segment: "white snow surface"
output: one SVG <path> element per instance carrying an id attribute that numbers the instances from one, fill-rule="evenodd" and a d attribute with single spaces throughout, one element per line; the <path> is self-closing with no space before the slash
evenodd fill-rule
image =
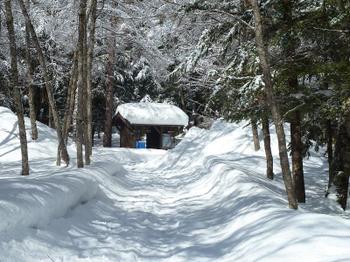
<path id="1" fill-rule="evenodd" d="M 215 122 L 211 130 L 192 128 L 176 148 L 168 151 L 158 150 L 113 148 L 109 149 L 95 148 L 93 154 L 93 164 L 83 169 L 77 169 L 74 162 L 74 150 L 71 146 L 72 165 L 68 168 L 56 167 L 54 161 L 56 146 L 55 131 L 40 124 L 40 140 L 29 144 L 31 159 L 31 174 L 28 178 L 19 176 L 20 171 L 19 152 L 19 147 L 15 115 L 5 108 L 0 109 L 0 262 L 65 261 L 208 261 L 350 261 L 350 226 L 349 213 L 342 211 L 334 201 L 324 198 L 324 188 L 327 183 L 326 160 L 313 151 L 311 158 L 305 161 L 305 171 L 307 194 L 307 203 L 302 205 L 298 211 L 288 209 L 283 185 L 277 162 L 275 166 L 276 180 L 270 181 L 264 177 L 265 168 L 264 153 L 253 151 L 251 128 L 245 128 L 246 123 L 230 124 L 220 121 Z M 276 137 L 272 131 L 273 152 L 277 159 Z M 28 134 L 30 124 L 27 120 Z"/>
<path id="2" fill-rule="evenodd" d="M 122 117 L 126 119 L 132 124 L 155 125 L 170 125 L 187 126 L 189 121 L 188 115 L 178 107 L 174 105 L 163 103 L 143 102 L 145 103 L 128 103 L 122 104 L 117 107 L 116 114 L 120 113 Z"/>

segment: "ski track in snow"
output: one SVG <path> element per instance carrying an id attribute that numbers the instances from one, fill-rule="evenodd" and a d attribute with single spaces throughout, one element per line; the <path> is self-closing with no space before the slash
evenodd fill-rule
<path id="1" fill-rule="evenodd" d="M 325 162 L 315 157 L 305 161 L 305 171 L 308 200 L 298 211 L 288 209 L 282 180 L 275 162 L 276 180 L 270 181 L 264 177 L 265 166 L 263 152 L 253 152 L 250 131 L 240 125 L 217 122 L 210 131 L 193 128 L 176 148 L 167 152 L 159 150 L 106 149 L 98 148 L 94 150 L 93 163 L 91 167 L 79 170 L 74 167 L 58 168 L 54 166 L 54 149 L 47 151 L 53 153 L 44 160 L 41 153 L 31 161 L 32 176 L 24 178 L 17 176 L 20 170 L 19 163 L 0 157 L 1 172 L 0 180 L 0 262 L 44 261 L 295 261 L 297 256 L 298 261 L 350 261 L 350 227 L 349 214 L 343 211 L 331 200 L 322 198 L 326 177 Z M 2 147 L 7 140 L 0 137 L 0 154 L 12 150 L 10 146 Z M 32 150 L 39 150 L 40 142 Z"/>

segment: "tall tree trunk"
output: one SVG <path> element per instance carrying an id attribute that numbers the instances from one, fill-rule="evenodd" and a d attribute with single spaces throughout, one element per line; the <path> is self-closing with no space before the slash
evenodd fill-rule
<path id="1" fill-rule="evenodd" d="M 257 50 L 259 55 L 260 61 L 260 65 L 262 69 L 264 78 L 265 86 L 264 90 L 265 90 L 268 105 L 271 111 L 276 130 L 278 141 L 280 159 L 282 171 L 283 178 L 288 198 L 289 207 L 293 209 L 297 209 L 298 207 L 293 180 L 291 175 L 289 163 L 284 129 L 283 122 L 273 91 L 273 85 L 268 50 L 265 44 L 263 34 L 263 29 L 262 18 L 260 13 L 260 9 L 257 0 L 250 0 L 252 7 L 254 15 L 255 21 L 255 34 Z"/>
<path id="2" fill-rule="evenodd" d="M 38 55 L 38 59 L 43 71 L 44 80 L 47 94 L 49 102 L 49 106 L 51 110 L 57 134 L 58 141 L 59 145 L 58 146 L 61 152 L 62 160 L 69 166 L 69 157 L 65 142 L 62 135 L 62 131 L 61 126 L 58 115 L 54 98 L 53 93 L 52 83 L 47 69 L 46 62 L 44 55 L 37 36 L 26 8 L 23 0 L 18 0 L 22 13 L 25 19 L 26 26 L 28 27 L 34 45 L 37 51 Z M 60 165 L 60 159 L 57 159 L 56 165 Z"/>
<path id="3" fill-rule="evenodd" d="M 97 14 L 97 0 L 92 0 L 91 3 L 90 11 L 89 34 L 88 43 L 87 66 L 87 108 L 86 113 L 87 111 L 87 133 L 85 149 L 85 160 L 87 165 L 91 164 L 90 163 L 90 157 L 92 154 L 93 139 L 92 124 L 92 67 L 93 57 L 95 42 L 95 33 Z"/>
<path id="4" fill-rule="evenodd" d="M 269 121 L 267 117 L 265 115 L 262 119 L 262 129 L 264 137 L 264 146 L 266 159 L 267 169 L 266 174 L 268 179 L 269 179 L 273 180 L 274 176 L 273 169 L 273 159 L 271 147 L 270 131 L 269 126 Z"/>
<path id="5" fill-rule="evenodd" d="M 251 119 L 251 124 L 253 137 L 254 147 L 255 151 L 259 151 L 260 149 L 260 142 L 258 132 L 258 128 L 257 123 L 255 119 Z"/>
<path id="6" fill-rule="evenodd" d="M 347 196 L 346 200 L 347 201 L 349 194 L 349 188 L 350 168 L 350 109 L 348 108 L 349 111 L 345 117 L 345 122 L 346 138 L 345 157 L 344 170 L 346 182 L 344 186 L 345 189 L 346 187 Z M 347 106 L 348 105 L 350 104 L 350 98 L 348 98 Z M 346 209 L 346 202 L 345 203 L 345 208 L 343 209 Z"/>
<path id="7" fill-rule="evenodd" d="M 78 50 L 78 82 L 77 86 L 78 90 L 78 94 L 77 125 L 76 143 L 77 151 L 77 164 L 78 168 L 82 168 L 84 166 L 83 153 L 83 147 L 82 147 L 84 135 L 84 121 L 86 106 L 84 96 L 86 89 L 86 78 L 85 80 L 86 65 L 85 61 L 86 55 L 85 48 L 86 50 L 86 14 L 87 0 L 81 0 L 79 10 L 79 27 Z"/>
<path id="8" fill-rule="evenodd" d="M 328 183 L 328 187 L 329 189 L 331 185 L 332 175 L 332 171 L 333 153 L 333 137 L 332 122 L 331 120 L 327 120 L 326 126 L 327 134 L 327 152 L 328 164 L 329 172 L 328 170 L 329 176 Z"/>
<path id="9" fill-rule="evenodd" d="M 63 136 L 66 142 L 67 142 L 69 130 L 70 126 L 71 126 L 73 113 L 74 109 L 76 92 L 77 87 L 78 75 L 78 53 L 76 50 L 74 53 L 73 59 L 73 63 L 71 71 L 71 75 L 69 84 L 67 102 L 66 101 L 65 114 L 63 124 Z"/>
<path id="10" fill-rule="evenodd" d="M 295 185 L 295 190 L 297 198 L 299 203 L 305 203 L 305 187 L 304 183 L 303 162 L 303 158 L 302 154 L 303 148 L 302 139 L 301 124 L 301 120 L 300 113 L 301 112 L 297 111 L 292 118 L 290 127 L 291 127 L 291 142 L 292 164 L 292 172 Z"/>
<path id="11" fill-rule="evenodd" d="M 67 94 L 67 99 L 65 107 L 65 112 L 63 121 L 62 134 L 64 140 L 67 145 L 68 139 L 69 129 L 71 125 L 75 102 L 75 97 L 77 85 L 78 69 L 78 62 L 77 51 L 75 51 L 73 57 L 73 63 L 71 71 L 70 81 L 69 82 Z M 57 158 L 60 162 L 61 156 L 61 154 L 59 148 L 57 151 Z"/>
<path id="12" fill-rule="evenodd" d="M 18 85 L 18 79 L 17 56 L 17 50 L 15 33 L 14 28 L 13 16 L 12 11 L 11 0 L 5 0 L 5 13 L 6 21 L 8 32 L 8 36 L 10 44 L 11 69 L 11 78 L 12 90 L 16 106 L 16 110 L 18 122 L 19 133 L 21 150 L 22 164 L 22 175 L 29 175 L 29 166 L 28 155 L 27 140 L 25 126 L 23 108 L 22 104 L 20 91 Z"/>
<path id="13" fill-rule="evenodd" d="M 105 123 L 104 128 L 103 145 L 105 147 L 111 147 L 112 145 L 112 128 L 113 106 L 113 68 L 115 57 L 115 36 L 112 32 L 109 41 L 109 54 L 107 64 L 106 89 L 107 87 L 106 94 L 106 100 Z M 116 25 L 116 18 L 112 17 L 112 25 Z"/>
<path id="14" fill-rule="evenodd" d="M 32 48 L 29 29 L 26 25 L 25 33 L 26 47 L 26 63 L 28 67 L 27 75 L 29 91 L 29 108 L 30 112 L 31 130 L 31 136 L 32 140 L 37 140 L 38 138 L 38 132 L 36 122 L 36 113 L 34 97 L 34 88 L 32 83 L 33 81 L 34 70 L 33 68 L 31 52 L 31 46 Z M 27 7 L 29 11 L 30 6 L 30 2 L 31 1 L 27 0 Z"/>
<path id="15" fill-rule="evenodd" d="M 330 184 L 335 186 L 337 196 L 337 200 L 341 207 L 345 210 L 347 206 L 347 202 L 349 191 L 350 164 L 350 115 L 345 122 L 340 124 L 337 132 L 332 169 L 331 181 Z"/>
<path id="16" fill-rule="evenodd" d="M 300 110 L 296 110 L 291 116 L 291 134 L 292 172 L 295 188 L 296 195 L 298 202 L 305 203 L 305 187 L 304 183 L 303 162 L 303 145 L 302 141 L 301 118 L 301 114 Z M 293 61 L 295 56 L 296 48 L 296 40 L 293 33 L 293 13 L 294 1 L 284 0 L 283 8 L 284 22 L 286 32 L 284 36 L 287 40 L 287 43 L 283 45 L 283 52 L 285 57 L 289 60 Z M 288 62 L 287 68 L 288 72 L 288 77 L 286 83 L 287 87 L 290 92 L 299 92 L 298 74 L 295 71 L 295 67 L 293 62 Z"/>

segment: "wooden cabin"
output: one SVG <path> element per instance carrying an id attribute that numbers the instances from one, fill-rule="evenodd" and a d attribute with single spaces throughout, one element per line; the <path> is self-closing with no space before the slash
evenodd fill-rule
<path id="1" fill-rule="evenodd" d="M 118 106 L 116 113 L 113 119 L 114 124 L 120 132 L 120 147 L 135 148 L 144 148 L 167 149 L 173 148 L 175 145 L 175 136 L 181 133 L 188 124 L 189 119 L 186 113 L 176 106 L 162 103 L 148 103 L 127 103 Z"/>

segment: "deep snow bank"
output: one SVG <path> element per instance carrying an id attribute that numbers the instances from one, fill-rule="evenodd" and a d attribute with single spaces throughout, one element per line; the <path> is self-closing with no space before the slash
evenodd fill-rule
<path id="1" fill-rule="evenodd" d="M 71 166 L 62 168 L 55 166 L 55 159 L 57 151 L 57 140 L 56 131 L 37 121 L 39 136 L 38 141 L 32 141 L 30 137 L 30 121 L 26 116 L 25 120 L 28 143 L 28 150 L 30 162 L 30 176 L 26 177 L 19 176 L 21 168 L 21 157 L 17 119 L 16 115 L 8 108 L 0 107 L 0 234 L 10 234 L 15 229 L 20 229 L 24 227 L 42 227 L 48 224 L 52 219 L 62 217 L 70 210 L 80 204 L 90 200 L 95 197 L 98 191 L 99 184 L 115 173 L 122 170 L 122 166 L 118 162 L 128 163 L 134 161 L 144 161 L 142 152 L 136 151 L 132 154 L 125 150 L 120 152 L 116 155 L 105 155 L 103 151 L 97 153 L 100 157 L 95 157 L 93 166 L 78 170 L 75 165 L 75 151 L 73 143 L 69 143 L 70 154 L 72 159 Z M 150 152 L 151 156 L 159 154 Z"/>
<path id="2" fill-rule="evenodd" d="M 250 128 L 243 123 L 233 125 L 218 120 L 210 130 L 191 129 L 180 144 L 174 149 L 167 152 L 161 151 L 118 149 L 95 149 L 92 167 L 81 170 L 71 168 L 58 170 L 39 159 L 31 162 L 36 175 L 26 178 L 0 178 L 0 218 L 6 219 L 0 225 L 4 230 L 0 232 L 0 262 L 51 261 L 209 261 L 231 262 L 239 261 L 350 261 L 350 220 L 339 217 L 345 214 L 340 208 L 323 197 L 327 171 L 324 160 L 318 155 L 305 161 L 305 172 L 308 202 L 297 211 L 288 209 L 283 183 L 278 169 L 276 143 L 274 149 L 276 180 L 270 181 L 265 178 L 265 163 L 263 150 L 254 153 Z M 14 162 L 4 162 L 3 167 L 10 171 Z M 277 141 L 272 131 L 272 144 Z M 30 223 L 25 221 L 25 215 L 29 218 Z M 40 168 L 43 164 L 47 170 Z"/>
<path id="3" fill-rule="evenodd" d="M 9 109 L 4 107 L 0 107 L 0 165 L 2 162 L 15 161 L 21 161 L 20 147 L 18 133 L 18 127 L 17 118 L 15 114 Z M 34 141 L 31 140 L 30 129 L 31 131 L 29 118 L 25 117 L 25 121 L 28 145 L 29 157 L 30 160 L 48 158 L 52 157 L 55 158 L 57 153 L 57 138 L 55 130 L 54 130 L 43 124 L 37 121 L 37 126 L 39 134 L 38 140 Z M 74 147 L 68 146 L 69 151 L 72 153 L 74 152 Z M 0 177 L 1 175 L 1 169 L 0 171 Z"/>
<path id="4" fill-rule="evenodd" d="M 57 150 L 57 139 L 55 130 L 37 121 L 39 136 L 38 141 L 32 141 L 30 134 L 30 120 L 25 117 L 31 173 L 30 177 L 20 177 L 21 159 L 20 147 L 18 135 L 18 125 L 16 115 L 10 110 L 0 106 L 0 230 L 1 234 L 10 233 L 14 228 L 29 227 L 40 227 L 46 225 L 53 218 L 62 216 L 71 208 L 80 203 L 88 200 L 95 196 L 98 186 L 96 182 L 92 177 L 72 168 L 65 168 L 63 169 L 56 167 L 54 163 Z M 70 152 L 74 154 L 74 148 L 70 145 Z"/>
<path id="5" fill-rule="evenodd" d="M 0 235 L 15 229 L 26 227 L 41 227 L 46 225 L 54 218 L 64 216 L 69 209 L 79 204 L 89 200 L 95 196 L 98 188 L 96 181 L 87 174 L 82 174 L 76 171 L 71 171 L 65 174 L 50 174 L 47 176 L 34 179 L 15 178 L 7 180 L 0 180 L 0 190 L 1 194 L 0 205 Z"/>

